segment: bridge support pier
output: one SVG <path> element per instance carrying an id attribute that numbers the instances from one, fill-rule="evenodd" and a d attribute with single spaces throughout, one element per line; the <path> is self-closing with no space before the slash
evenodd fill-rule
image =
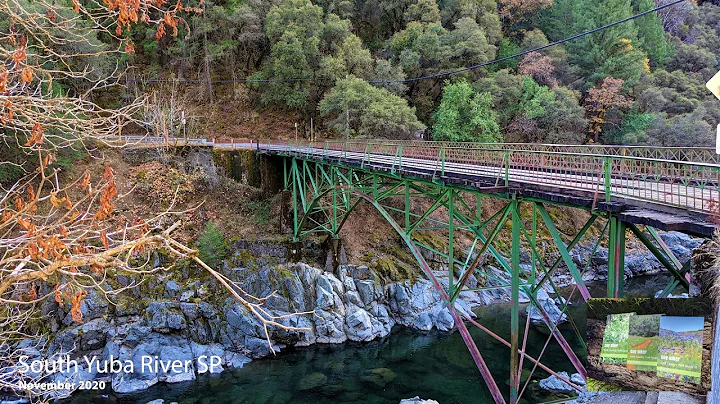
<path id="1" fill-rule="evenodd" d="M 625 255 L 626 233 L 626 224 L 615 216 L 610 216 L 609 221 L 609 237 L 608 254 L 609 254 L 608 265 L 607 296 L 616 298 L 623 297 L 624 293 L 623 287 L 624 283 L 625 268 L 624 259 Z"/>

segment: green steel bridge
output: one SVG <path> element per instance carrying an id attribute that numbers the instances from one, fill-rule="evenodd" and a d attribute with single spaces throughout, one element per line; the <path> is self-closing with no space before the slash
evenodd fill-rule
<path id="1" fill-rule="evenodd" d="M 657 231 L 678 231 L 701 237 L 711 237 L 720 223 L 720 157 L 711 148 L 698 148 L 460 143 L 386 140 L 306 142 L 218 142 L 201 139 L 176 140 L 176 144 L 252 149 L 274 161 L 273 166 L 282 171 L 284 189 L 292 195 L 294 241 L 316 232 L 337 241 L 348 218 L 360 203 L 371 204 L 399 235 L 446 304 L 495 402 L 516 404 L 526 390 L 533 372 L 538 368 L 556 376 L 578 391 L 582 388 L 542 363 L 543 354 L 553 339 L 560 346 L 577 372 L 585 379 L 586 373 L 581 358 L 587 347 L 575 352 L 556 322 L 538 300 L 538 291 L 543 287 L 566 299 L 560 310 L 565 313 L 573 297 L 588 300 L 591 296 L 581 270 L 571 257 L 572 248 L 582 243 L 593 246 L 588 263 L 601 244 L 608 247 L 607 297 L 622 297 L 624 293 L 626 238 L 629 231 L 644 245 L 673 277 L 661 294 L 663 298 L 679 287 L 690 289 L 690 262 L 679 262 Z M 455 310 L 455 302 L 462 291 L 509 288 L 511 297 L 510 337 L 508 341 L 472 318 L 465 317 Z M 477 327 L 510 349 L 510 391 L 500 391 L 465 323 Z M 527 316 L 523 331 L 520 326 L 521 292 L 537 308 L 549 330 L 549 336 L 539 355 L 529 356 L 526 348 L 531 316 Z M 553 219 L 552 208 L 559 206 L 585 211 L 586 222 L 576 224 L 580 230 L 570 239 L 563 237 Z M 566 268 L 574 280 L 570 292 L 562 293 L 550 275 L 560 268 Z M 483 268 L 489 258 L 508 274 L 504 281 Z M 440 268 L 431 268 L 427 260 L 428 253 L 442 260 Z M 440 282 L 433 270 L 448 271 L 448 286 Z M 441 246 L 426 241 L 428 231 L 444 240 Z M 531 265 L 530 272 L 521 267 L 521 251 Z M 530 368 L 530 376 L 521 384 L 522 368 Z M 165 139 L 126 139 L 167 144 Z M 573 331 L 583 340 L 569 315 Z M 468 281 L 473 274 L 477 280 L 470 288 Z"/>
<path id="2" fill-rule="evenodd" d="M 577 291 L 584 301 L 591 297 L 580 269 L 572 259 L 571 250 L 586 238 L 593 246 L 592 255 L 601 243 L 608 247 L 607 297 L 623 297 L 626 238 L 628 232 L 648 248 L 673 277 L 661 294 L 664 298 L 679 286 L 689 289 L 691 263 L 678 261 L 656 230 L 677 231 L 708 238 L 715 232 L 720 196 L 720 159 L 712 148 L 690 148 L 508 144 L 486 144 L 383 140 L 379 141 L 251 143 L 259 153 L 281 159 L 285 190 L 292 192 L 294 241 L 313 233 L 327 234 L 332 240 L 338 240 L 344 223 L 358 205 L 364 202 L 374 207 L 399 235 L 446 304 L 495 402 L 517 403 L 530 381 L 520 382 L 523 365 L 534 372 L 538 367 L 564 380 L 576 390 L 581 387 L 542 364 L 542 355 L 553 338 L 561 347 L 578 373 L 586 378 L 584 364 L 536 296 L 539 289 L 549 287 L 558 297 L 563 295 L 550 275 L 563 265 L 575 281 L 570 293 L 564 293 L 568 303 Z M 512 303 L 509 342 L 473 319 L 461 316 L 453 305 L 462 291 L 509 288 Z M 503 393 L 489 370 L 465 323 L 475 325 L 510 348 L 510 390 Z M 532 358 L 526 351 L 529 315 L 522 333 L 520 325 L 521 293 L 538 309 L 551 333 L 540 355 Z M 585 210 L 588 218 L 571 240 L 564 240 L 548 207 L 563 206 Z M 487 259 L 495 260 L 511 279 L 493 287 L 483 283 L 494 276 L 482 269 Z M 423 232 L 444 235 L 443 248 L 424 242 Z M 428 252 L 443 259 L 442 268 L 431 268 L 426 259 Z M 448 270 L 449 285 L 443 286 L 432 270 Z M 530 260 L 532 271 L 524 271 L 521 266 L 521 250 Z M 552 251 L 539 243 L 541 233 L 553 241 Z M 493 212 L 482 216 L 483 204 L 492 199 Z M 478 286 L 467 286 L 472 275 L 481 280 Z"/>

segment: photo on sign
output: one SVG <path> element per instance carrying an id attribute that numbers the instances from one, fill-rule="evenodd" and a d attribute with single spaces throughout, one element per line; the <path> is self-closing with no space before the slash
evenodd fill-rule
<path id="1" fill-rule="evenodd" d="M 635 315 L 629 317 L 628 351 L 627 368 L 631 370 L 638 370 L 655 371 L 657 367 L 660 321 L 661 315 Z"/>
<path id="2" fill-rule="evenodd" d="M 629 319 L 635 313 L 622 313 L 618 314 L 612 314 L 608 315 L 606 326 L 603 338 L 603 342 L 600 356 L 603 362 L 619 364 L 624 364 L 627 362 L 628 350 Z"/>
<path id="3" fill-rule="evenodd" d="M 663 316 L 660 320 L 657 372 L 658 376 L 699 384 L 701 376 L 704 321 L 704 317 L 683 317 Z"/>

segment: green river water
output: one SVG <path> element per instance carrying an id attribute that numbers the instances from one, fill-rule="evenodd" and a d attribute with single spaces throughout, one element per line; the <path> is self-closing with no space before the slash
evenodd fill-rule
<path id="1" fill-rule="evenodd" d="M 398 403 L 401 399 L 417 396 L 434 399 L 442 403 L 492 403 L 489 392 L 458 333 L 423 332 L 397 327 L 389 337 L 368 343 L 318 344 L 309 347 L 288 349 L 275 356 L 252 361 L 243 368 L 211 377 L 203 376 L 192 382 L 169 384 L 160 383 L 143 392 L 123 395 L 109 393 L 87 392 L 76 394 L 66 402 L 74 404 L 103 403 L 144 403 L 161 397 L 167 404 L 176 400 L 179 404 L 244 403 Z M 509 348 L 491 338 L 479 329 L 469 326 L 478 347 L 501 390 L 507 394 L 509 373 Z M 509 340 L 510 330 L 509 325 L 510 313 L 508 304 L 498 304 L 478 309 L 478 321 L 504 338 Z M 628 294 L 650 295 L 667 284 L 667 276 L 635 278 L 625 286 Z M 559 345 L 552 340 L 542 359 L 543 363 L 556 371 L 575 372 Z M 523 396 L 529 402 L 541 402 L 551 397 L 537 386 L 537 381 L 550 375 L 538 369 Z M 528 353 L 536 358 L 548 337 L 544 331 L 532 327 L 528 339 Z M 585 353 L 581 340 L 576 337 L 569 322 L 560 327 L 578 356 L 584 359 Z M 585 333 L 585 313 L 577 305 L 569 312 L 583 337 Z M 590 285 L 593 296 L 603 296 L 604 285 Z M 521 334 L 526 317 L 521 314 Z M 525 361 L 525 368 L 529 369 L 532 365 Z"/>

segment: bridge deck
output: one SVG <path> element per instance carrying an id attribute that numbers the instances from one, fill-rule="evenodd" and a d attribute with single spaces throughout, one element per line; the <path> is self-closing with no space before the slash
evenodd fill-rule
<path id="1" fill-rule="evenodd" d="M 475 163 L 413 157 L 404 154 L 372 153 L 303 146 L 294 147 L 274 144 L 260 144 L 258 148 L 262 152 L 273 154 L 290 155 L 308 159 L 340 163 L 368 169 L 393 172 L 397 174 L 437 180 L 449 183 L 473 186 L 486 193 L 511 192 L 528 197 L 604 210 L 622 211 L 623 219 L 632 223 L 647 224 L 660 229 L 680 231 L 706 237 L 710 237 L 717 227 L 709 218 L 713 203 L 720 198 L 717 184 L 707 182 L 705 169 L 716 169 L 715 165 L 701 163 L 703 178 L 671 178 L 661 175 L 644 174 L 640 176 L 621 167 L 606 178 L 607 171 L 602 170 L 602 159 L 607 157 L 589 155 L 578 157 L 593 160 L 589 161 L 593 167 L 586 163 L 567 165 L 567 153 L 543 153 L 550 159 L 545 167 L 539 166 L 526 158 L 503 162 L 493 158 L 489 163 L 481 160 Z M 648 159 L 639 159 L 645 163 L 670 165 L 679 163 Z M 630 168 L 636 158 L 631 158 L 626 168 Z M 613 161 L 608 161 L 608 168 L 617 164 Z"/>

